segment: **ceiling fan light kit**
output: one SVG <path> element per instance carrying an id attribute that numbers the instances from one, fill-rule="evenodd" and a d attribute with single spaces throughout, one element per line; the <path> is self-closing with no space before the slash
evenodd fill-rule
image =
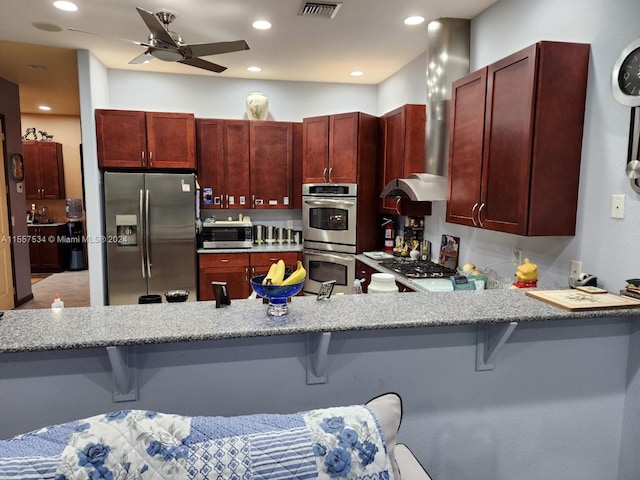
<path id="1" fill-rule="evenodd" d="M 149 30 L 147 42 L 141 42 L 119 38 L 118 39 L 145 47 L 146 51 L 129 62 L 129 64 L 138 64 L 145 63 L 154 58 L 164 61 L 180 63 L 212 72 L 219 73 L 225 71 L 226 67 L 204 60 L 199 57 L 228 53 L 250 49 L 245 40 L 199 44 L 190 45 L 185 43 L 180 35 L 169 29 L 171 23 L 175 20 L 176 16 L 173 12 L 165 10 L 154 13 L 136 6 L 136 9 Z M 68 30 L 84 33 L 93 33 L 71 28 Z"/>

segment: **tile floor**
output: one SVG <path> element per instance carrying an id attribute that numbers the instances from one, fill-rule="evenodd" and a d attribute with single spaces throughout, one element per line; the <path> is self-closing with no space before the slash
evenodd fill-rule
<path id="1" fill-rule="evenodd" d="M 65 307 L 85 307 L 90 305 L 89 290 L 89 270 L 82 270 L 80 271 L 69 271 L 53 274 L 32 284 L 33 299 L 16 308 L 19 309 L 35 309 L 50 308 L 54 297 L 55 293 L 59 294 L 64 303 Z"/>

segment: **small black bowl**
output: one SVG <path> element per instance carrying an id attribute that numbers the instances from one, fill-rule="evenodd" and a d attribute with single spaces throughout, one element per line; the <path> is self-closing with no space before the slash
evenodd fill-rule
<path id="1" fill-rule="evenodd" d="M 189 296 L 189 292 L 185 290 L 173 290 L 165 293 L 165 298 L 168 303 L 186 302 Z"/>

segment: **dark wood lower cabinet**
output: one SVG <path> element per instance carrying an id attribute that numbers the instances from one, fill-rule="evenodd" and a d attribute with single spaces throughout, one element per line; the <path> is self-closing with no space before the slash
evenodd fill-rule
<path id="1" fill-rule="evenodd" d="M 67 231 L 66 224 L 60 225 L 34 225 L 28 227 L 29 240 L 30 264 L 32 273 L 40 273 L 61 272 L 67 269 L 69 262 L 70 248 L 70 244 L 64 240 L 67 236 Z"/>
<path id="2" fill-rule="evenodd" d="M 215 300 L 211 285 L 212 281 L 226 282 L 229 295 L 231 299 L 246 299 L 253 291 L 250 284 L 250 278 L 267 273 L 272 263 L 282 259 L 287 267 L 295 270 L 297 260 L 301 260 L 303 252 L 261 252 L 259 253 L 208 253 L 199 255 L 199 291 L 198 300 L 205 301 Z"/>

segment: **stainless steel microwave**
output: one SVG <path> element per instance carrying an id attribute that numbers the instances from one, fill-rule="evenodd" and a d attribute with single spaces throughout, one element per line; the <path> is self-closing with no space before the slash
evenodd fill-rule
<path id="1" fill-rule="evenodd" d="M 207 249 L 238 248 L 251 248 L 253 243 L 253 226 L 251 222 L 235 221 L 216 221 L 211 223 L 205 222 L 202 226 L 202 248 Z"/>

